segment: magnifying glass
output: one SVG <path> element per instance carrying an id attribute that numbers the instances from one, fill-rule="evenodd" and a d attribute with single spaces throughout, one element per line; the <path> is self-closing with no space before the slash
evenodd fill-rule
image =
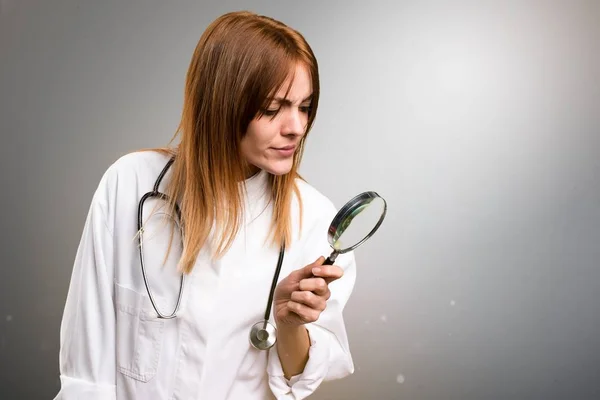
<path id="1" fill-rule="evenodd" d="M 323 265 L 332 265 L 339 254 L 346 253 L 358 247 L 373 235 L 382 223 L 387 211 L 387 202 L 375 192 L 368 191 L 354 197 L 341 208 L 331 222 L 327 233 L 329 243 L 333 251 L 325 261 Z M 249 338 L 253 347 L 260 350 L 267 350 L 276 343 L 276 327 L 268 321 L 270 313 L 275 288 L 278 278 L 283 256 L 282 250 L 272 284 L 264 320 L 256 323 L 251 327 Z"/>
<path id="2" fill-rule="evenodd" d="M 367 191 L 356 196 L 349 201 L 341 208 L 333 219 L 328 230 L 328 241 L 333 250 L 325 261 L 323 265 L 332 265 L 335 261 L 338 255 L 346 253 L 355 249 L 362 244 L 374 234 L 381 225 L 386 215 L 387 209 L 387 202 L 379 195 L 375 192 L 371 191 Z"/>

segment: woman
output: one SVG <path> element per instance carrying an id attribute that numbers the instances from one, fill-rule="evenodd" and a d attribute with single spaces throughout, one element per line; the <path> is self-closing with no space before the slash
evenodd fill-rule
<path id="1" fill-rule="evenodd" d="M 322 265 L 328 251 L 327 228 L 336 211 L 331 202 L 299 177 L 298 170 L 305 142 L 316 115 L 319 96 L 318 62 L 300 33 L 273 19 L 243 11 L 222 15 L 208 27 L 196 47 L 187 76 L 178 146 L 126 154 L 109 167 L 95 192 L 77 253 L 61 327 L 60 369 L 62 386 L 57 399 L 301 399 L 313 393 L 323 381 L 351 375 L 353 368 L 342 312 L 355 284 L 355 263 L 353 253 L 338 256 L 335 265 Z M 275 345 L 256 348 L 249 338 L 250 327 L 264 317 L 267 302 L 273 307 L 266 317 L 276 326 Z M 142 202 L 142 215 L 138 216 L 140 200 L 158 181 L 158 190 L 168 198 L 151 197 Z M 281 251 L 280 275 L 274 275 Z M 272 299 L 268 294 L 273 280 L 276 285 Z M 180 276 L 185 276 L 182 292 Z"/>

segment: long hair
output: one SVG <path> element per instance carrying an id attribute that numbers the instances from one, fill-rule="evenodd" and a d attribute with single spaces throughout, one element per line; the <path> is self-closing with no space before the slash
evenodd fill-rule
<path id="1" fill-rule="evenodd" d="M 245 11 L 224 14 L 211 23 L 200 38 L 193 54 L 186 78 L 183 109 L 179 126 L 168 147 L 151 149 L 175 157 L 166 192 L 170 199 L 169 207 L 173 210 L 176 202 L 180 202 L 181 222 L 184 232 L 182 257 L 178 268 L 185 273 L 190 272 L 200 251 L 212 235 L 212 257 L 219 258 L 229 249 L 239 229 L 244 202 L 238 186 L 245 180 L 248 167 L 240 152 L 240 143 L 252 119 L 262 116 L 272 99 L 288 78 L 292 78 L 298 62 L 308 69 L 312 83 L 312 100 L 305 133 L 301 138 L 290 173 L 276 176 L 269 173 L 268 179 L 273 209 L 273 216 L 270 234 L 270 243 L 279 246 L 288 244 L 291 239 L 291 214 L 293 195 L 297 195 L 301 221 L 302 205 L 296 181 L 307 135 L 313 124 L 316 115 L 319 97 L 319 78 L 317 61 L 310 46 L 299 32 L 272 18 Z M 181 140 L 176 147 L 170 146 L 178 136 Z"/>

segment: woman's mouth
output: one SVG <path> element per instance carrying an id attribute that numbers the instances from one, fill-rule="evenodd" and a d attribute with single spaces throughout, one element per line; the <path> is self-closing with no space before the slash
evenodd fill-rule
<path id="1" fill-rule="evenodd" d="M 295 145 L 290 145 L 288 146 L 281 147 L 275 148 L 273 148 L 276 152 L 282 156 L 287 157 L 288 157 L 294 154 L 296 147 Z"/>

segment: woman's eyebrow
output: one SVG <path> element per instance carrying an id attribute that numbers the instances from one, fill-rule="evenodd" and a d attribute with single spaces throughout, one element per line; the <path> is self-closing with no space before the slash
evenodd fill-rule
<path id="1" fill-rule="evenodd" d="M 272 100 L 281 104 L 290 105 L 292 105 L 292 102 L 288 99 L 280 97 L 276 97 Z M 301 103 L 304 103 L 308 101 L 312 100 L 313 95 L 312 94 L 310 95 L 301 101 Z"/>

